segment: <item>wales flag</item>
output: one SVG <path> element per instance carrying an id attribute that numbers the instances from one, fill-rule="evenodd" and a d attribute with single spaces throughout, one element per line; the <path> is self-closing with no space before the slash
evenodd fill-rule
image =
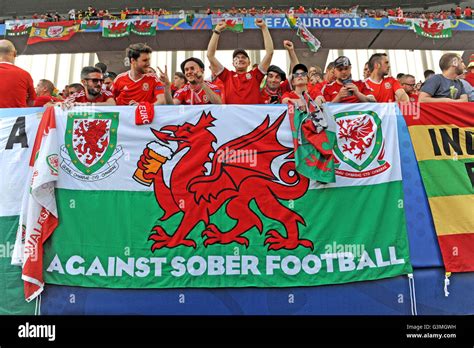
<path id="1" fill-rule="evenodd" d="M 1 170 L 0 175 L 0 294 L 0 315 L 10 314 L 19 315 L 31 315 L 35 313 L 35 304 L 25 302 L 24 287 L 21 279 L 22 275 L 22 269 L 11 264 L 18 227 L 25 182 L 28 182 L 28 163 L 31 155 L 31 151 L 42 112 L 34 113 L 29 109 L 27 114 L 24 109 L 2 109 L 0 113 L 0 166 Z"/>
<path id="2" fill-rule="evenodd" d="M 336 120 L 334 133 L 339 150 L 334 149 L 336 182 L 323 185 L 298 173 L 295 167 L 292 134 L 287 106 L 273 106 L 160 106 L 155 108 L 159 115 L 150 125 L 137 126 L 134 122 L 135 107 L 97 107 L 63 110 L 56 108 L 57 151 L 50 149 L 42 153 L 58 153 L 57 163 L 59 171 L 54 191 L 48 191 L 56 200 L 59 225 L 44 244 L 43 277 L 46 283 L 92 287 L 132 288 L 233 287 L 281 287 L 310 286 L 372 280 L 406 274 L 412 272 L 408 250 L 395 116 L 396 105 L 352 104 L 330 107 Z"/>

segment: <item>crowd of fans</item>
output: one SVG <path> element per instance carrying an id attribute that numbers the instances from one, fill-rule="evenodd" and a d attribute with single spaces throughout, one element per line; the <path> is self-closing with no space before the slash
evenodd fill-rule
<path id="1" fill-rule="evenodd" d="M 64 108 L 76 105 L 96 105 L 182 104 L 186 105 L 213 104 L 293 104 L 302 110 L 308 111 L 325 102 L 351 103 L 366 102 L 462 102 L 473 101 L 474 69 L 474 54 L 466 65 L 457 53 L 447 53 L 442 56 L 439 63 L 442 74 L 426 71 L 424 84 L 417 84 L 413 75 L 399 73 L 396 78 L 391 76 L 389 59 L 385 53 L 374 53 L 365 65 L 364 74 L 359 80 L 352 76 L 352 64 L 347 57 L 341 56 L 327 66 L 325 72 L 318 66 L 307 66 L 300 63 L 291 41 L 285 40 L 283 44 L 290 57 L 289 77 L 280 67 L 271 64 L 274 49 L 272 37 L 263 18 L 256 18 L 255 23 L 261 30 L 264 43 L 265 55 L 259 63 L 252 66 L 247 51 L 237 48 L 233 53 L 233 71 L 227 70 L 215 56 L 221 32 L 226 29 L 226 21 L 221 21 L 214 29 L 207 48 L 207 57 L 210 63 L 211 77 L 209 81 L 204 78 L 205 66 L 199 58 L 191 57 L 181 63 L 181 72 L 176 72 L 171 82 L 166 68 L 154 70 L 150 65 L 152 49 L 144 43 L 132 44 L 125 50 L 130 69 L 119 75 L 109 72 L 103 63 L 82 68 L 80 82 L 67 86 L 59 93 L 55 93 L 53 82 L 42 79 L 34 89 L 32 79 L 29 73 L 15 66 L 16 49 L 9 40 L 0 40 L 0 96 L 0 108 L 53 105 L 59 102 Z"/>
<path id="2" fill-rule="evenodd" d="M 210 15 L 251 16 L 295 13 L 295 15 L 308 14 L 319 16 L 337 15 L 341 16 L 348 15 L 356 15 L 362 17 L 380 18 L 387 17 L 413 18 L 430 19 L 472 19 L 472 10 L 470 6 L 463 8 L 458 6 L 449 10 L 431 11 L 405 11 L 400 7 L 393 9 L 389 8 L 379 9 L 366 9 L 360 10 L 356 7 L 346 8 L 306 8 L 302 6 L 283 8 L 263 7 L 239 8 L 233 7 L 229 9 L 215 9 L 209 8 L 204 11 L 190 11 L 194 13 L 200 13 Z M 177 14 L 183 15 L 189 12 L 184 10 L 176 11 L 167 10 L 162 8 L 156 9 L 143 7 L 132 9 L 126 8 L 120 11 L 110 11 L 107 9 L 99 9 L 89 6 L 86 10 L 78 9 L 71 9 L 68 13 L 62 14 L 55 12 L 40 14 L 36 13 L 29 17 L 15 17 L 12 19 L 40 19 L 46 21 L 79 20 L 85 19 L 88 20 L 126 19 L 132 16 L 159 16 Z"/>

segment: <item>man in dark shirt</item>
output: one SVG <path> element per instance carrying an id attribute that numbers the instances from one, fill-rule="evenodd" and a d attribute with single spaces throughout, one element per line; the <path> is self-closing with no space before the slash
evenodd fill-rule
<path id="1" fill-rule="evenodd" d="M 456 78 L 463 74 L 465 66 L 460 56 L 455 53 L 446 53 L 441 58 L 439 64 L 443 74 L 437 74 L 426 80 L 421 89 L 419 97 L 419 102 L 451 102 L 455 101 L 460 102 L 467 102 L 468 98 L 467 94 L 461 81 Z"/>

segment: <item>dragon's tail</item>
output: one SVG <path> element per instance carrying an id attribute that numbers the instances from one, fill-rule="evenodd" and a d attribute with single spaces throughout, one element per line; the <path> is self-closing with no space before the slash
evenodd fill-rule
<path id="1" fill-rule="evenodd" d="M 279 173 L 280 177 L 284 184 L 276 182 L 272 182 L 269 186 L 272 191 L 276 196 L 277 198 L 285 200 L 292 200 L 297 199 L 303 196 L 306 192 L 308 188 L 309 184 L 309 180 L 305 177 L 298 173 L 296 170 L 294 161 L 286 161 L 280 168 Z"/>

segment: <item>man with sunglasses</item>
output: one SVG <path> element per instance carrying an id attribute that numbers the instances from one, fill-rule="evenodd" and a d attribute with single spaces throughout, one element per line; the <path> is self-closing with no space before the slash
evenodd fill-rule
<path id="1" fill-rule="evenodd" d="M 403 88 L 407 94 L 410 102 L 418 102 L 418 94 L 415 87 L 416 85 L 415 77 L 414 76 L 409 74 L 405 74 L 400 78 L 400 82 Z"/>
<path id="2" fill-rule="evenodd" d="M 293 104 L 302 111 L 307 111 L 312 112 L 315 108 L 313 101 L 320 105 L 324 102 L 324 99 L 318 90 L 315 94 L 311 94 L 308 90 L 308 71 L 307 67 L 303 64 L 296 64 L 292 71 L 291 79 L 291 83 L 293 90 L 289 92 L 284 93 L 282 97 L 282 104 Z"/>
<path id="3" fill-rule="evenodd" d="M 371 102 L 375 102 L 375 99 L 372 93 L 372 91 L 364 81 L 353 81 L 351 75 L 351 68 L 352 68 L 350 60 L 344 56 L 340 56 L 334 61 L 336 81 L 327 84 L 322 88 L 322 93 L 326 101 L 337 103 L 348 103 Z"/>
<path id="4" fill-rule="evenodd" d="M 104 81 L 102 71 L 98 68 L 91 66 L 87 66 L 82 69 L 81 74 L 81 82 L 84 87 L 84 90 L 69 96 L 65 101 L 66 107 L 68 104 L 83 105 L 89 105 L 93 104 L 98 105 L 116 105 L 113 94 L 109 91 L 101 89 Z"/>

